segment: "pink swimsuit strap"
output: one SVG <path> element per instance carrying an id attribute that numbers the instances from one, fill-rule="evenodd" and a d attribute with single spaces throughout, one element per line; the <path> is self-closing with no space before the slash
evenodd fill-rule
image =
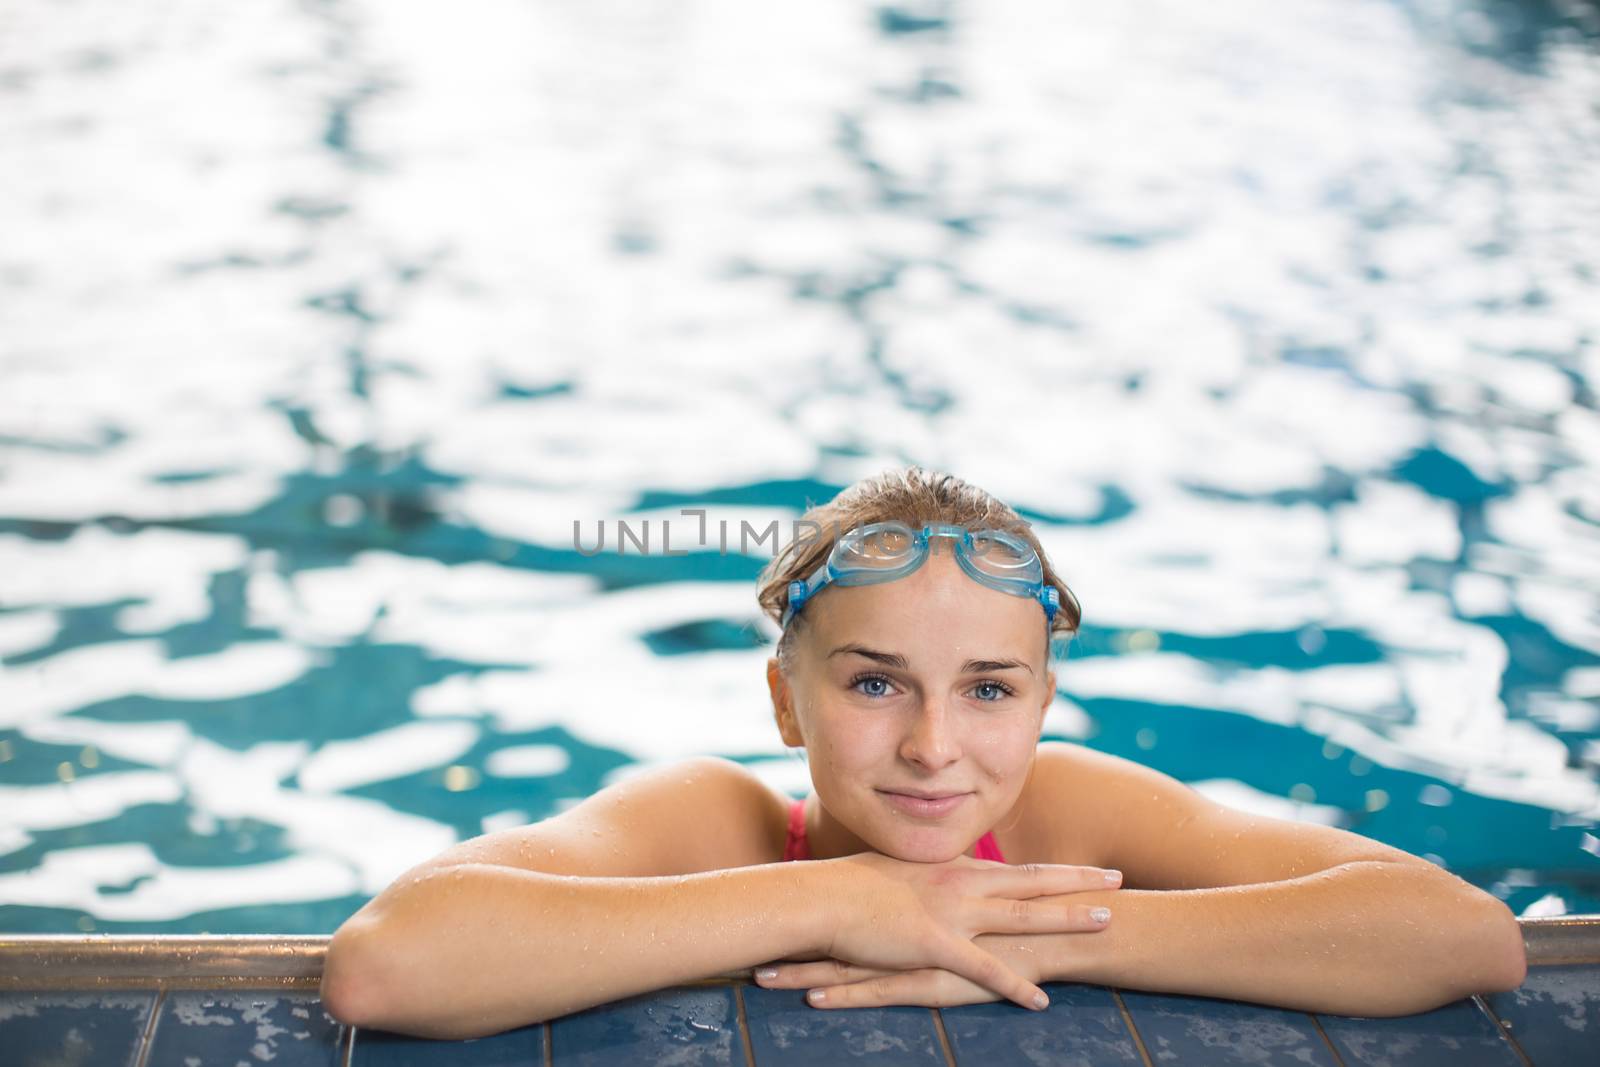
<path id="1" fill-rule="evenodd" d="M 804 814 L 804 800 L 791 801 L 789 812 L 789 825 L 783 861 L 798 860 L 809 860 L 811 856 L 806 836 Z"/>
<path id="2" fill-rule="evenodd" d="M 783 861 L 811 859 L 805 828 L 804 799 L 791 801 L 789 812 L 789 822 Z M 991 831 L 979 838 L 974 847 L 974 858 L 1006 862 Z"/>

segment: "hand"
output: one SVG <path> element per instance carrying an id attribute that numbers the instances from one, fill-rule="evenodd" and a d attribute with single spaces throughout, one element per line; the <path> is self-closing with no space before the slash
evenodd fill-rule
<path id="1" fill-rule="evenodd" d="M 820 1008 L 871 1007 L 910 1005 L 938 1008 L 992 1002 L 1001 998 L 994 992 L 942 968 L 926 968 L 910 971 L 894 971 L 861 966 L 834 959 L 818 961 L 778 962 L 757 969 L 756 984 L 769 989 L 805 988 L 813 991 L 807 1001 Z M 984 934 L 973 941 L 1033 983 L 1042 980 L 1040 963 L 1026 935 L 1002 935 Z M 761 977 L 768 970 L 775 972 L 773 977 Z"/>
<path id="2" fill-rule="evenodd" d="M 1097 931 L 1105 926 L 1090 917 L 1091 906 L 1032 901 L 1028 898 L 1111 887 L 1100 868 L 1067 865 L 1037 864 L 1012 865 L 962 856 L 938 865 L 901 861 L 874 851 L 822 861 L 837 870 L 833 928 L 825 954 L 835 960 L 882 972 L 903 972 L 929 968 L 943 970 L 1025 1007 L 1041 1009 L 1049 1002 L 1036 984 L 972 941 L 976 935 Z"/>

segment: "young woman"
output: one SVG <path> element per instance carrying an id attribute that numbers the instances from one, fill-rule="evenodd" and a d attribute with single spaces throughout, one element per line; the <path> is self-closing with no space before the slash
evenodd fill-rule
<path id="1" fill-rule="evenodd" d="M 460 1038 L 488 1035 L 654 989 L 747 969 L 767 988 L 809 988 L 819 1009 L 896 1004 L 947 1006 L 1005 998 L 1027 1008 L 1044 1003 L 1039 981 L 1071 981 L 1231 998 L 1310 1011 L 1386 1017 L 1424 1011 L 1473 993 L 1517 988 L 1527 972 L 1519 925 L 1506 905 L 1430 862 L 1345 831 L 1248 815 L 1213 802 L 1175 779 L 1122 758 L 1039 737 L 1056 688 L 1050 638 L 1077 632 L 1081 611 L 1024 520 L 1005 504 L 957 478 L 912 467 L 865 480 L 804 515 L 823 536 L 789 544 L 763 572 L 758 601 L 783 630 L 766 676 L 783 743 L 805 750 L 815 792 L 793 803 L 733 761 L 706 756 L 632 776 L 549 820 L 468 840 L 409 871 L 339 927 L 327 955 L 321 994 L 329 1011 L 344 1023 L 422 1036 Z"/>

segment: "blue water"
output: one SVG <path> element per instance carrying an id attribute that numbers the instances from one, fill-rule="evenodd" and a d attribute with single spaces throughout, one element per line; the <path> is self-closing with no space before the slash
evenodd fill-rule
<path id="1" fill-rule="evenodd" d="M 807 774 L 772 726 L 763 670 L 772 634 L 753 600 L 762 549 L 721 551 L 716 532 L 785 523 L 861 476 L 910 460 L 960 473 L 1020 508 L 1085 606 L 1045 734 L 1132 757 L 1250 811 L 1341 826 L 1435 860 L 1529 915 L 1600 911 L 1600 355 L 1600 21 L 1590 5 L 1347 0 L 1278 4 L 814 3 L 778 12 L 734 3 L 440 4 L 12 3 L 0 17 L 0 643 L 0 929 L 22 932 L 328 932 L 400 872 L 459 839 L 549 816 L 641 767 L 707 752 L 734 758 L 798 796 Z M 573 540 L 620 521 L 653 529 L 653 552 L 585 554 Z"/>

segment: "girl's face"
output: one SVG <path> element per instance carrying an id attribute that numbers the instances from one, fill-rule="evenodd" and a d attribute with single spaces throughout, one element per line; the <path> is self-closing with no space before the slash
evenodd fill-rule
<path id="1" fill-rule="evenodd" d="M 965 575 L 946 544 L 908 577 L 869 586 L 829 586 L 807 605 L 789 677 L 769 659 L 768 676 L 780 731 L 787 746 L 804 746 L 822 812 L 817 836 L 847 853 L 869 849 L 909 861 L 940 862 L 963 854 L 979 836 L 1002 822 L 1018 801 L 1034 758 L 1044 715 L 1055 692 L 1043 612 L 1038 602 L 989 589 Z M 941 810 L 925 810 L 895 797 L 905 792 L 961 795 Z"/>

